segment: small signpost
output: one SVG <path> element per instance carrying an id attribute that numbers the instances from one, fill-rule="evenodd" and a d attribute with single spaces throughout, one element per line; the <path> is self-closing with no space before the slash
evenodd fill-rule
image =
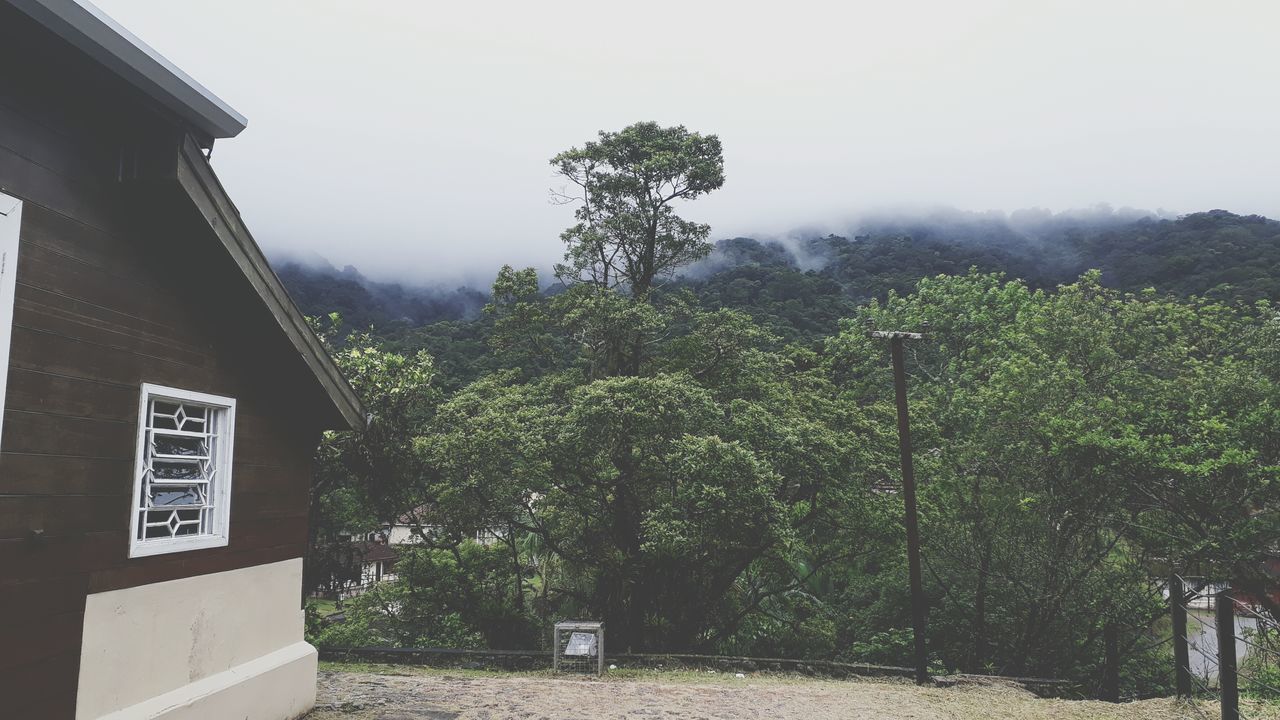
<path id="1" fill-rule="evenodd" d="M 588 621 L 564 621 L 555 624 L 553 634 L 553 671 L 558 672 L 595 673 L 598 677 L 604 674 L 604 626 L 602 622 Z"/>

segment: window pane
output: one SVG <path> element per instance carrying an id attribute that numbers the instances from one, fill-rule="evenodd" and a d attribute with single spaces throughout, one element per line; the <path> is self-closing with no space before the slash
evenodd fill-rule
<path id="1" fill-rule="evenodd" d="M 219 419 L 226 409 L 187 402 L 153 399 L 147 402 L 145 441 L 142 451 L 142 491 L 138 497 L 139 523 L 137 539 L 144 541 L 215 533 L 214 504 L 218 482 L 214 459 L 220 441 L 217 432 L 223 424 Z"/>
<path id="2" fill-rule="evenodd" d="M 205 479 L 206 473 L 199 461 L 165 460 L 157 460 L 152 463 L 153 480 L 188 480 Z"/>
<path id="3" fill-rule="evenodd" d="M 200 437 L 176 436 L 157 433 L 153 435 L 153 451 L 155 455 L 208 456 L 206 439 Z"/>
<path id="4" fill-rule="evenodd" d="M 168 488 L 154 490 L 152 497 L 152 505 L 158 507 L 176 505 L 195 505 L 203 503 L 202 495 L 197 487 L 189 487 L 182 488 Z"/>

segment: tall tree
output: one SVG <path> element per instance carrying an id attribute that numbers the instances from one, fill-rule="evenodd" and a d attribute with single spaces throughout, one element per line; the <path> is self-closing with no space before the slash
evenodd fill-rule
<path id="1" fill-rule="evenodd" d="M 662 360 L 640 376 L 587 379 L 575 373 L 556 373 L 524 382 L 516 372 L 497 373 L 472 384 L 440 407 L 436 433 L 422 442 L 428 461 L 441 472 L 442 521 L 462 535 L 495 524 L 533 535 L 562 568 L 549 587 L 562 613 L 602 616 L 620 647 L 667 649 L 708 648 L 767 600 L 795 589 L 793 577 L 742 580 L 748 569 L 761 563 L 787 568 L 794 557 L 822 566 L 851 553 L 841 527 L 866 528 L 859 519 L 869 496 L 864 484 L 850 481 L 847 468 L 857 464 L 858 437 L 865 432 L 862 415 L 834 404 L 835 389 L 824 380 L 820 369 L 765 348 L 771 340 L 742 314 L 724 311 L 693 317 L 688 333 L 663 345 Z"/>
<path id="2" fill-rule="evenodd" d="M 588 282 L 602 289 L 627 288 L 637 299 L 646 297 L 655 284 L 670 276 L 680 267 L 707 255 L 709 226 L 685 220 L 675 213 L 676 202 L 691 200 L 721 187 L 724 181 L 722 148 L 718 137 L 691 132 L 683 126 L 663 127 L 653 122 L 638 122 L 618 132 L 600 132 L 599 139 L 560 153 L 550 160 L 558 175 L 567 181 L 565 188 L 552 194 L 560 202 L 577 204 L 577 223 L 561 234 L 567 246 L 564 263 L 557 265 L 557 274 L 565 283 Z"/>
<path id="3" fill-rule="evenodd" d="M 685 265 L 708 255 L 710 226 L 686 220 L 676 215 L 676 203 L 693 199 L 719 188 L 724 182 L 722 147 L 717 136 L 695 133 L 682 126 L 664 128 L 653 122 L 639 122 L 618 132 L 600 132 L 599 139 L 560 153 L 550 162 L 566 183 L 552 198 L 566 204 L 576 204 L 576 223 L 560 235 L 567 246 L 563 262 L 555 266 L 558 278 L 571 287 L 559 306 L 586 355 L 589 377 L 632 376 L 639 374 L 650 333 L 659 326 L 650 310 L 652 291 Z"/>

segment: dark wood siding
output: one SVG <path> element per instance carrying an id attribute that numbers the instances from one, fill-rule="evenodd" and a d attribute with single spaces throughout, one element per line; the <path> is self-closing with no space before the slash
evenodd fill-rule
<path id="1" fill-rule="evenodd" d="M 24 200 L 5 419 L 0 447 L 0 696 L 13 717 L 73 718 L 85 594 L 303 556 L 311 456 L 318 437 L 314 397 L 288 375 L 306 371 L 275 331 L 260 302 L 201 227 L 188 199 L 169 188 L 120 182 L 121 148 L 178 137 L 170 120 L 4 3 L 0 3 L 0 150 L 0 190 Z M 128 543 L 139 386 L 143 381 L 234 397 L 238 401 L 229 546 L 129 560 Z"/>

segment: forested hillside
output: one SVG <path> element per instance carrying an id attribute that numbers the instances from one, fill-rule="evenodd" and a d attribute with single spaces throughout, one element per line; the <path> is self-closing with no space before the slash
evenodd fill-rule
<path id="1" fill-rule="evenodd" d="M 1125 291 L 1153 290 L 1182 297 L 1194 295 L 1241 303 L 1280 298 L 1280 221 L 1213 210 L 1170 220 L 1103 211 L 1052 216 L 1025 210 L 1010 217 L 953 213 L 867 220 L 856 237 L 816 236 L 761 242 L 747 237 L 718 240 L 709 256 L 681 272 L 673 286 L 691 290 L 702 307 L 740 309 L 784 340 L 814 342 L 835 332 L 838 318 L 849 316 L 860 303 L 910 291 L 920 279 L 943 274 L 962 274 L 973 268 L 1023 280 L 1032 288 L 1050 288 L 1072 281 L 1089 269 L 1100 269 L 1102 285 Z M 455 376 L 468 379 L 482 369 L 490 325 L 481 312 L 491 289 L 417 286 L 371 281 L 350 266 L 340 271 L 324 262 L 281 259 L 274 266 L 296 302 L 308 316 L 341 313 L 346 329 L 369 329 L 399 349 L 428 349 Z"/>
<path id="2" fill-rule="evenodd" d="M 392 335 L 410 328 L 445 320 L 475 319 L 488 299 L 488 292 L 464 287 L 447 289 L 433 286 L 407 287 L 399 283 L 374 281 L 364 277 L 355 267 L 349 266 L 339 270 L 317 256 L 303 261 L 288 257 L 273 259 L 273 268 L 299 307 L 308 315 L 339 312 L 353 328 L 377 328 L 380 334 Z"/>
<path id="3" fill-rule="evenodd" d="M 710 243 L 710 227 L 679 217 L 675 209 L 724 183 L 720 140 L 685 129 L 642 122 L 556 155 L 551 166 L 577 194 L 555 283 L 533 269 L 501 268 L 479 314 L 448 302 L 479 297 L 477 291 L 417 292 L 368 282 L 355 273 L 281 268 L 371 414 L 367 432 L 327 434 L 317 459 L 306 582 L 317 591 L 358 579 L 351 534 L 375 531 L 393 517 L 418 527 L 417 545 L 400 550 L 395 579 L 348 603 L 340 625 L 311 624 L 312 640 L 325 646 L 541 647 L 554 620 L 585 617 L 605 620 L 612 648 L 909 664 L 912 646 L 894 393 L 884 341 L 868 337 L 868 329 L 926 331 L 906 358 L 918 477 L 929 664 L 936 669 L 1067 678 L 1097 689 L 1110 634 L 1127 696 L 1168 693 L 1172 666 L 1162 582 L 1172 572 L 1222 579 L 1266 604 L 1280 514 L 1280 317 L 1269 301 L 1280 297 L 1280 222 L 1216 211 L 1170 220 L 1121 215 L 891 218 L 871 222 L 853 238 L 825 236 L 766 243 L 740 238 Z"/>

